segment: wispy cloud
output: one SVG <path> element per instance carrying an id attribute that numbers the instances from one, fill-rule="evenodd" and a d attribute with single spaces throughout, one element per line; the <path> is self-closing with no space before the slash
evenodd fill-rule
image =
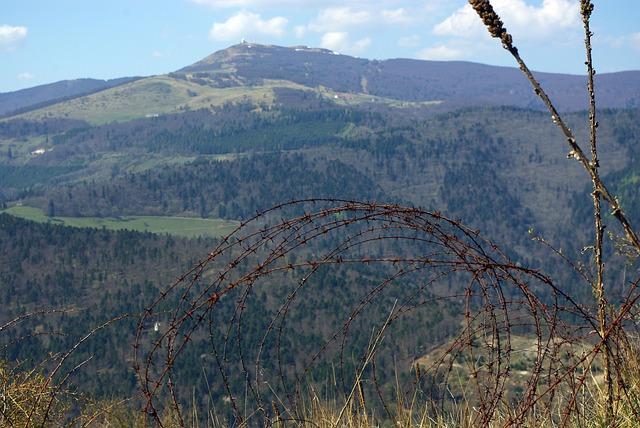
<path id="1" fill-rule="evenodd" d="M 342 31 L 371 22 L 372 16 L 370 12 L 366 10 L 355 9 L 350 7 L 334 7 L 323 9 L 317 16 L 308 26 L 311 30 L 320 32 L 331 31 Z"/>
<path id="2" fill-rule="evenodd" d="M 640 51 L 640 32 L 636 32 L 638 33 L 634 33 L 616 36 L 611 36 L 609 35 L 593 40 L 597 47 L 599 45 L 606 46 L 611 48 L 620 49 L 626 49 L 631 48 Z"/>
<path id="3" fill-rule="evenodd" d="M 523 0 L 494 0 L 492 4 L 503 20 L 508 30 L 518 37 L 539 39 L 556 36 L 563 30 L 579 27 L 580 22 L 579 3 L 571 0 L 543 0 L 539 6 L 530 5 Z M 487 33 L 471 5 L 466 4 L 434 27 L 433 33 L 440 36 L 450 36 L 472 38 Z"/>
<path id="4" fill-rule="evenodd" d="M 427 60 L 450 60 L 459 59 L 463 58 L 467 56 L 465 51 L 459 48 L 446 45 L 447 44 L 441 44 L 427 48 L 426 48 L 417 53 L 417 58 Z"/>
<path id="5" fill-rule="evenodd" d="M 20 26 L 0 25 L 0 51 L 10 51 L 15 49 L 28 35 L 28 31 L 27 27 Z"/>
<path id="6" fill-rule="evenodd" d="M 18 80 L 28 81 L 34 79 L 35 77 L 35 75 L 30 72 L 24 72 L 17 75 Z"/>
<path id="7" fill-rule="evenodd" d="M 421 41 L 421 37 L 418 35 L 412 35 L 410 36 L 402 37 L 398 40 L 397 45 L 401 47 L 416 47 L 420 45 Z"/>
<path id="8" fill-rule="evenodd" d="M 384 10 L 381 12 L 381 16 L 384 22 L 390 24 L 408 24 L 414 22 L 415 18 L 411 15 L 407 9 L 403 8 L 397 8 L 399 9 L 388 10 Z"/>
<path id="9" fill-rule="evenodd" d="M 355 6 L 342 6 L 326 7 L 318 12 L 317 17 L 307 24 L 307 28 L 313 31 L 319 32 L 332 31 L 347 31 L 356 27 L 385 25 L 392 26 L 411 24 L 419 20 L 419 19 L 413 12 L 404 7 L 389 9 L 384 7 L 398 3 L 386 2 L 379 4 L 369 2 L 365 3 L 355 2 L 350 2 L 358 4 Z"/>
<path id="10" fill-rule="evenodd" d="M 295 37 L 299 39 L 304 37 L 307 33 L 307 27 L 303 25 L 298 25 L 294 27 L 294 33 Z"/>
<path id="11" fill-rule="evenodd" d="M 264 0 L 190 0 L 191 2 L 196 4 L 218 8 L 227 8 L 240 7 L 255 6 L 255 5 L 272 3 L 274 1 Z"/>
<path id="12" fill-rule="evenodd" d="M 286 5 L 289 6 L 294 6 L 301 9 L 335 7 L 343 7 L 347 6 L 363 10 L 376 11 L 391 9 L 398 6 L 399 0 L 296 0 L 187 0 L 191 3 L 218 9 L 221 8 L 259 8 L 263 9 Z M 435 10 L 445 4 L 446 0 L 403 0 L 402 3 L 407 7 L 413 7 L 431 11 Z"/>
<path id="13" fill-rule="evenodd" d="M 347 32 L 326 32 L 321 39 L 321 47 L 342 53 L 357 54 L 361 53 L 369 47 L 371 43 L 371 39 L 367 37 L 358 40 L 352 43 Z"/>
<path id="14" fill-rule="evenodd" d="M 629 43 L 631 47 L 639 51 L 640 51 L 640 32 L 632 34 L 628 37 Z"/>
<path id="15" fill-rule="evenodd" d="M 285 34 L 285 30 L 288 23 L 287 19 L 280 16 L 268 19 L 263 19 L 259 14 L 242 11 L 235 14 L 223 22 L 216 22 L 210 30 L 209 34 L 212 39 L 222 41 L 236 40 L 253 36 L 260 36 L 281 37 Z"/>

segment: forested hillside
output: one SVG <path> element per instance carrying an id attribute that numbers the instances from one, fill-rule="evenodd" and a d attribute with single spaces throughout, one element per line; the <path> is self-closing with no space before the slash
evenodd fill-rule
<path id="1" fill-rule="evenodd" d="M 86 79 L 69 80 L 58 82 L 17 91 L 0 94 L 0 116 L 13 115 L 26 111 L 43 107 L 48 105 L 65 101 L 69 99 L 86 95 L 126 83 L 138 79 L 131 77 L 108 80 Z"/>
<path id="2" fill-rule="evenodd" d="M 85 358 L 92 357 L 85 369 L 74 374 L 74 382 L 82 392 L 103 398 L 125 396 L 134 392 L 136 381 L 131 367 L 138 320 L 161 291 L 206 256 L 207 252 L 220 242 L 212 240 L 187 240 L 149 234 L 72 228 L 28 222 L 8 215 L 0 215 L 2 283 L 12 287 L 3 287 L 2 300 L 6 320 L 29 313 L 36 314 L 5 330 L 5 358 L 31 364 L 45 359 L 48 353 L 63 352 L 74 346 L 88 331 L 114 318 L 119 319 L 95 333 L 92 340 L 81 346 L 65 366 L 67 371 Z M 264 347 L 265 369 L 276 375 L 278 360 L 303 361 L 310 351 L 316 352 L 318 343 L 340 330 L 342 321 L 352 309 L 354 302 L 367 300 L 373 286 L 384 279 L 389 268 L 373 265 L 320 269 L 308 283 L 305 298 L 290 304 L 287 329 L 293 329 L 287 340 L 287 349 L 274 349 L 272 340 Z M 451 301 L 441 308 L 427 300 L 394 328 L 396 338 L 380 352 L 381 364 L 391 363 L 392 354 L 402 366 L 407 366 L 431 344 L 441 341 L 456 330 L 459 319 L 457 305 Z M 239 292 L 230 295 L 216 316 L 220 322 L 211 334 L 222 337 L 228 333 L 225 320 L 233 319 L 235 299 L 246 299 L 247 308 L 242 315 L 244 345 L 249 347 L 246 352 L 254 352 L 263 340 L 263 332 L 290 290 L 286 276 L 279 282 L 265 283 L 248 296 Z M 222 381 L 212 372 L 204 377 L 201 364 L 204 355 L 213 358 L 210 342 L 199 335 L 193 346 L 181 359 L 176 369 L 183 377 L 193 379 L 192 385 L 201 394 L 212 394 L 206 389 L 216 386 L 212 398 L 218 404 L 225 396 Z M 386 316 L 385 308 L 395 300 L 412 302 L 423 286 L 416 276 L 408 275 L 402 282 L 375 296 L 376 305 L 366 311 L 357 326 L 377 322 Z M 143 345 L 151 342 L 169 327 L 171 307 L 179 303 L 177 297 L 164 303 L 167 310 L 144 325 Z M 323 243 L 297 253 L 297 258 L 304 259 L 310 252 L 322 252 L 331 248 L 340 236 L 334 236 Z M 354 352 L 367 344 L 367 337 L 356 335 L 350 339 Z M 414 322 L 426 326 L 420 335 L 413 334 L 410 327 Z M 233 388 L 241 388 L 243 375 L 239 374 L 230 381 Z M 230 346 L 228 358 L 238 358 L 240 350 Z M 356 361 L 348 361 L 344 375 L 348 377 Z M 391 372 L 380 380 L 391 385 L 394 379 Z M 328 373 L 330 367 L 323 363 L 317 373 Z M 398 245 L 394 251 L 414 251 Z M 37 314 L 41 310 L 57 310 L 53 313 Z"/>
<path id="3" fill-rule="evenodd" d="M 46 311 L 58 311 L 54 313 L 34 316 L 3 331 L 4 358 L 10 361 L 23 361 L 30 364 L 41 362 L 50 353 L 66 351 L 94 328 L 120 315 L 127 315 L 81 349 L 81 356 L 95 355 L 93 369 L 79 373 L 78 382 L 85 391 L 94 391 L 106 396 L 113 394 L 130 394 L 135 384 L 131 370 L 124 362 L 130 359 L 130 347 L 137 323 L 137 316 L 155 296 L 158 290 L 198 261 L 215 242 L 208 240 L 187 240 L 164 236 L 131 232 L 114 232 L 38 224 L 0 213 L 0 282 L 2 286 L 3 323 L 16 317 Z"/>
<path id="4" fill-rule="evenodd" d="M 464 288 L 492 269 L 512 274 L 495 260 L 508 260 L 510 267 L 544 268 L 553 278 L 527 277 L 522 288 L 554 284 L 553 292 L 542 293 L 541 308 L 566 293 L 578 304 L 590 303 L 592 288 L 585 287 L 583 265 L 591 256 L 591 190 L 587 175 L 563 146 L 564 139 L 516 70 L 467 63 L 402 60 L 371 61 L 304 47 L 288 48 L 244 44 L 232 47 L 168 75 L 113 82 L 79 82 L 67 87 L 34 88 L 24 100 L 25 111 L 0 119 L 0 205 L 14 214 L 39 208 L 43 224 L 0 213 L 0 325 L 24 314 L 35 314 L 2 331 L 3 361 L 30 366 L 45 360 L 44 368 L 92 329 L 111 319 L 66 362 L 70 369 L 86 360 L 86 365 L 71 377 L 73 387 L 102 399 L 130 397 L 141 386 L 133 371 L 133 347 L 149 353 L 155 340 L 177 332 L 177 314 L 196 301 L 179 322 L 202 324 L 184 339 L 193 342 L 175 361 L 165 358 L 191 391 L 179 390 L 199 406 L 218 405 L 230 412 L 227 393 L 248 397 L 246 377 L 260 378 L 264 368 L 269 401 L 291 393 L 283 380 L 331 379 L 343 394 L 361 362 L 356 355 L 371 346 L 373 326 L 385 325 L 389 332 L 377 352 L 379 392 L 369 384 L 362 395 L 392 396 L 396 387 L 414 383 L 411 372 L 429 351 L 445 346 L 460 329 L 470 305 L 479 305 L 483 297 Z M 602 107 L 598 117 L 601 173 L 633 220 L 640 223 L 640 147 L 639 72 L 601 75 Z M 156 216 L 234 220 L 250 238 L 265 237 L 262 248 L 249 239 L 179 238 L 171 235 L 60 226 L 57 217 L 121 219 L 125 216 Z M 435 257 L 442 246 L 464 258 L 469 250 L 458 248 L 455 234 L 438 244 L 420 234 L 440 228 L 411 223 L 411 214 L 427 210 L 470 242 L 490 249 L 491 263 L 481 269 L 471 261 L 466 267 Z M 541 80 L 550 87 L 581 143 L 588 138 L 580 77 L 540 74 Z M 607 266 L 611 302 L 626 292 L 626 275 L 638 267 L 623 257 L 615 257 Z M 351 207 L 349 200 L 372 202 L 361 227 L 346 239 L 335 225 L 349 224 L 349 209 L 333 212 L 329 201 Z M 217 304 L 219 289 L 200 301 L 228 271 L 238 281 L 208 318 L 193 315 Z M 406 205 L 379 227 L 366 216 L 385 204 Z M 268 234 L 279 223 L 291 228 L 281 242 Z M 315 229 L 311 213 L 319 208 L 327 223 Z M 274 261 L 283 265 L 263 279 L 261 270 Z M 275 206 L 302 199 L 309 201 L 259 215 Z M 621 231 L 612 225 L 606 238 L 617 244 Z M 521 290 L 511 288 L 496 298 L 508 301 Z M 402 317 L 386 326 L 386 318 L 397 308 Z M 428 378 L 422 386 L 433 393 L 438 379 Z M 15 107 L 14 98 L 6 96 L 0 111 Z M 231 378 L 219 377 L 219 367 L 234 369 Z M 530 335 L 536 328 L 522 324 L 517 334 Z M 207 266 L 198 263 L 213 254 L 221 255 Z M 294 241 L 297 252 L 277 253 Z M 178 285 L 193 280 L 193 287 L 183 290 Z M 315 359 L 319 346 L 328 357 Z M 313 237 L 295 241 L 305 230 Z"/>

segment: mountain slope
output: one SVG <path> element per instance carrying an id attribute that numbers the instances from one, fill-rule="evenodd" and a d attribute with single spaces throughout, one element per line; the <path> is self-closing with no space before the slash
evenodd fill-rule
<path id="1" fill-rule="evenodd" d="M 38 108 L 48 104 L 64 101 L 68 99 L 85 95 L 98 91 L 124 84 L 139 79 L 136 77 L 126 77 L 122 78 L 109 80 L 85 79 L 67 80 L 16 91 L 4 93 L 0 93 L 0 115 L 13 114 L 19 111 L 24 111 L 29 109 Z"/>
<path id="2" fill-rule="evenodd" d="M 547 248 L 531 239 L 530 229 L 577 262 L 589 263 L 593 228 L 589 177 L 575 160 L 567 159 L 564 138 L 545 112 L 529 108 L 496 107 L 491 104 L 514 103 L 531 95 L 516 70 L 465 63 L 437 63 L 409 60 L 369 61 L 302 47 L 286 48 L 243 44 L 221 51 L 196 64 L 169 75 L 142 79 L 0 121 L 0 204 L 24 210 L 36 206 L 55 216 L 156 216 L 218 217 L 244 221 L 271 207 L 298 198 L 333 198 L 396 202 L 430 209 L 462 222 L 498 243 L 515 263 L 544 269 L 573 300 L 590 303 L 593 290 Z M 294 372 L 334 331 L 348 339 L 343 377 L 354 378 L 356 351 L 368 349 L 371 325 L 383 326 L 386 338 L 378 349 L 381 389 L 397 384 L 394 375 L 426 360 L 458 330 L 463 312 L 456 287 L 472 282 L 456 276 L 440 282 L 440 271 L 429 274 L 418 262 L 406 270 L 392 262 L 389 271 L 374 263 L 354 264 L 344 257 L 335 269 L 324 261 L 307 276 L 306 260 L 318 260 L 345 243 L 359 259 L 361 236 L 348 240 L 330 224 L 351 218 L 330 211 L 329 230 L 300 222 L 302 229 L 320 233 L 317 242 L 286 256 L 297 274 L 282 271 L 255 288 L 237 287 L 225 297 L 208 324 L 214 328 L 196 335 L 175 366 L 176 376 L 189 387 L 188 395 L 225 404 L 225 386 L 242 396 L 247 373 L 240 360 L 257 361 L 255 351 L 269 363 L 267 375 L 276 373 L 277 353 Z M 123 313 L 139 314 L 180 274 L 211 253 L 217 241 L 185 240 L 147 234 L 61 227 L 54 216 L 47 224 L 36 224 L 0 214 L 0 295 L 6 319 L 34 308 L 63 307 L 78 311 L 42 324 L 36 318 L 17 325 L 14 337 L 28 336 L 6 353 L 8 361 L 40 360 L 47 353 L 69 349 L 88 330 Z M 137 319 L 125 318 L 85 344 L 69 365 L 85 364 L 74 379 L 80 390 L 114 398 L 131 394 L 140 386 L 129 367 Z M 602 173 L 633 219 L 640 219 L 640 201 L 637 197 L 640 126 L 640 109 L 604 110 L 598 115 Z M 379 229 L 374 223 L 361 226 L 384 244 L 361 247 L 368 260 L 418 259 L 435 251 L 412 233 L 398 237 L 394 226 Z M 246 339 L 246 351 L 230 345 L 226 360 L 236 367 L 226 386 L 215 370 L 209 379 L 203 368 L 213 366 L 211 343 L 224 343 L 219 338 L 229 319 L 247 327 L 228 343 Z M 637 71 L 600 77 L 605 84 L 601 98 L 613 105 L 635 102 L 640 85 Z M 581 77 L 542 74 L 567 108 L 584 89 Z M 606 271 L 611 303 L 628 291 L 627 274 L 638 269 L 611 258 Z M 256 237 L 285 218 L 319 210 L 328 205 L 308 203 L 263 217 L 265 228 Z M 144 327 L 142 349 L 164 333 L 160 328 L 171 326 L 170 315 L 161 314 Z M 587 112 L 564 115 L 581 144 L 588 140 Z M 317 379 L 329 379 L 335 368 L 331 353 L 319 367 Z M 372 309 L 344 328 L 358 301 Z M 385 323 L 397 302 L 409 318 Z M 397 285 L 369 293 L 392 273 L 397 273 Z M 245 258 L 240 265 L 240 279 L 262 259 Z M 193 293 L 205 291 L 213 269 L 198 281 Z M 166 299 L 167 308 L 178 307 L 178 298 L 191 299 L 191 292 Z M 209 265 L 225 272 L 232 254 Z M 100 226 L 104 220 L 84 217 L 82 224 Z M 287 339 L 275 348 L 271 332 Z M 527 353 L 512 362 L 526 368 Z M 267 328 L 281 314 L 280 330 Z M 438 292 L 456 297 L 448 302 L 438 297 Z M 514 293 L 507 289 L 506 299 L 515 303 Z M 241 301 L 249 304 L 237 312 L 235 303 Z M 606 232 L 620 233 L 612 223 Z M 280 246 L 273 240 L 264 250 Z M 233 243 L 239 252 L 252 251 Z M 50 337 L 40 331 L 61 332 Z M 303 288 L 306 294 L 289 298 Z M 410 375 L 399 382 L 412 383 Z"/>
<path id="3" fill-rule="evenodd" d="M 15 117 L 22 119 L 40 121 L 52 117 L 82 120 L 94 124 L 101 124 L 115 121 L 123 122 L 135 119 L 155 117 L 162 114 L 180 113 L 186 111 L 219 106 L 227 102 L 237 102 L 248 99 L 255 103 L 271 103 L 275 96 L 273 91 L 277 88 L 306 89 L 291 82 L 279 82 L 275 81 L 265 82 L 259 86 L 243 87 L 237 86 L 222 88 L 217 88 L 182 79 L 177 79 L 171 76 L 155 76 L 139 80 L 29 112 Z"/>
<path id="4" fill-rule="evenodd" d="M 317 48 L 268 46 L 243 43 L 217 52 L 194 64 L 172 73 L 138 80 L 104 90 L 110 82 L 91 83 L 94 93 L 58 103 L 50 101 L 62 92 L 54 90 L 48 98 L 41 94 L 44 89 L 40 87 L 22 91 L 24 105 L 31 105 L 39 99 L 53 104 L 17 117 L 39 121 L 46 117 L 78 119 L 97 124 L 212 107 L 246 98 L 256 105 L 274 102 L 274 92 L 280 88 L 295 89 L 310 92 L 340 105 L 384 105 L 400 108 L 428 107 L 435 111 L 453 110 L 464 107 L 491 106 L 510 106 L 540 110 L 543 106 L 531 90 L 529 84 L 516 68 L 490 66 L 466 62 L 441 62 L 406 59 L 394 59 L 382 61 L 356 58 Z M 634 108 L 640 106 L 640 71 L 597 75 L 598 98 L 601 108 Z M 587 104 L 585 90 L 586 80 L 584 76 L 536 73 L 561 111 L 582 111 Z M 16 105 L 6 100 L 4 110 Z M 79 90 L 63 92 L 68 97 Z M 3 105 L 0 93 L 0 114 Z"/>
<path id="5" fill-rule="evenodd" d="M 457 106 L 500 105 L 535 108 L 543 107 L 518 69 L 509 67 L 499 67 L 459 61 L 427 61 L 407 59 L 393 59 L 381 61 L 356 58 L 338 54 L 329 50 L 301 47 L 291 48 L 250 44 L 245 43 L 217 52 L 190 66 L 182 69 L 177 73 L 195 75 L 199 77 L 212 76 L 221 82 L 233 76 L 250 82 L 259 79 L 282 79 L 313 87 L 321 85 L 345 92 L 363 93 L 409 101 L 441 100 Z M 640 105 L 640 71 L 598 75 L 599 100 L 601 108 L 626 108 Z M 535 73 L 563 110 L 582 110 L 587 101 L 584 89 L 586 78 L 581 76 L 545 73 Z"/>

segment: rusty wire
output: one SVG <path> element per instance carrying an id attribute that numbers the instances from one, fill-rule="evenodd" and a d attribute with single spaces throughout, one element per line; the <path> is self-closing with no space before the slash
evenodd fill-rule
<path id="1" fill-rule="evenodd" d="M 336 200 L 306 200 L 282 204 L 244 223 L 212 250 L 206 259 L 166 288 L 146 311 L 140 322 L 135 344 L 135 367 L 146 402 L 145 411 L 152 423 L 162 425 L 161 416 L 168 409 L 180 416 L 187 403 L 178 365 L 189 347 L 208 343 L 210 361 L 218 370 L 211 380 L 226 392 L 222 401 L 229 424 L 265 425 L 283 419 L 303 421 L 302 404 L 315 383 L 326 382 L 313 373 L 319 367 L 334 366 L 333 396 L 347 402 L 357 399 L 379 408 L 390 418 L 397 403 L 390 403 L 379 378 L 392 368 L 380 366 L 376 359 L 393 347 L 382 343 L 397 337 L 392 328 L 417 311 L 453 304 L 461 313 L 450 320 L 459 323 L 459 331 L 426 362 L 416 359 L 402 367 L 416 372 L 417 378 L 409 395 L 419 395 L 437 411 L 446 412 L 448 403 L 462 397 L 474 412 L 473 423 L 483 427 L 495 422 L 498 413 L 511 409 L 504 425 L 517 425 L 541 414 L 566 424 L 582 415 L 578 401 L 603 351 L 604 341 L 599 335 L 595 309 L 575 301 L 544 274 L 515 264 L 491 242 L 481 237 L 479 233 L 437 213 L 410 207 Z M 349 309 L 335 329 L 324 329 L 312 352 L 302 345 L 303 361 L 290 361 L 296 322 L 288 320 L 299 302 L 314 295 L 332 292 L 327 285 L 313 281 L 327 271 L 338 275 L 353 274 L 353 266 L 363 266 L 376 274 L 361 274 L 349 281 L 358 283 L 360 294 L 351 297 Z M 524 334 L 533 339 L 534 362 L 528 370 L 524 391 L 517 397 L 509 391 L 514 351 L 512 341 L 513 334 Z M 635 284 L 609 326 L 608 338 L 622 337 L 638 296 Z M 263 288 L 267 302 L 260 302 L 264 321 L 259 342 L 245 319 L 256 301 L 250 297 Z M 160 319 L 166 327 L 155 338 L 145 333 L 145 326 Z M 293 206 L 305 208 L 305 215 L 283 220 L 280 215 Z M 456 376 L 469 376 L 463 391 L 456 391 Z M 365 346 L 360 335 L 371 336 Z"/>

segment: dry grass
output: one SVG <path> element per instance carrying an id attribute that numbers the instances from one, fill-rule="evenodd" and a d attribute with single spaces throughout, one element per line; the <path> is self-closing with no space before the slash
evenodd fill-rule
<path id="1" fill-rule="evenodd" d="M 0 426 L 38 427 L 44 425 L 62 425 L 70 409 L 70 405 L 66 401 L 59 398 L 59 394 L 55 387 L 50 383 L 48 378 L 35 370 L 29 371 L 23 371 L 8 368 L 4 363 L 0 368 Z"/>
<path id="2" fill-rule="evenodd" d="M 59 391 L 42 373 L 8 368 L 4 364 L 0 369 L 0 404 L 2 411 L 0 418 L 0 427 L 70 426 L 100 428 L 141 428 L 154 425 L 131 400 L 88 402 L 67 391 Z M 439 411 L 436 403 L 426 403 L 398 392 L 391 419 L 379 409 L 368 408 L 361 394 L 361 388 L 354 387 L 355 392 L 345 402 L 331 398 L 321 397 L 312 387 L 297 409 L 286 409 L 275 403 L 268 412 L 274 416 L 267 420 L 248 419 L 241 426 L 269 424 L 275 427 L 318 428 L 368 428 L 393 426 L 401 428 L 469 428 L 477 426 L 476 411 L 469 402 L 464 401 L 452 404 L 446 411 Z M 579 404 L 585 413 L 580 416 L 574 416 L 563 425 L 558 422 L 563 415 L 532 414 L 518 426 L 541 428 L 562 426 L 575 427 L 597 427 L 612 426 L 630 428 L 638 426 L 635 412 L 640 404 L 640 357 L 635 346 L 629 346 L 624 355 L 620 356 L 618 363 L 624 363 L 625 390 L 617 389 L 617 395 L 614 425 L 607 425 L 603 400 L 602 382 L 593 382 L 586 388 Z M 228 423 L 219 419 L 214 412 L 208 415 L 202 415 L 192 408 L 179 416 L 167 405 L 167 411 L 160 419 L 163 426 L 167 428 L 188 427 L 201 428 L 228 427 Z M 514 415 L 508 403 L 501 403 L 488 427 L 508 426 Z M 566 397 L 557 397 L 561 401 Z"/>

